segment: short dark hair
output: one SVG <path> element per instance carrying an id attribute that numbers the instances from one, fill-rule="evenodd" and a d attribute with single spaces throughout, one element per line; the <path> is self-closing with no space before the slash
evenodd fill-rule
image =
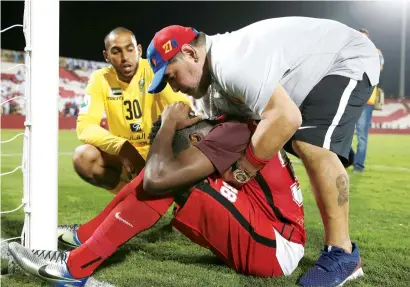
<path id="1" fill-rule="evenodd" d="M 111 35 L 117 35 L 123 33 L 129 33 L 132 37 L 136 38 L 135 37 L 134 33 L 130 30 L 126 28 L 122 27 L 118 27 L 112 30 L 105 36 L 104 41 L 105 49 L 107 49 L 107 45 L 108 39 L 110 36 Z"/>
<path id="2" fill-rule="evenodd" d="M 173 152 L 178 153 L 187 149 L 191 144 L 190 135 L 194 133 L 198 133 L 205 129 L 207 129 L 213 126 L 213 124 L 207 120 L 203 120 L 189 127 L 176 131 L 173 140 Z M 152 124 L 153 126 L 149 135 L 150 144 L 152 144 L 161 126 L 162 120 L 161 116 L 159 116 L 158 120 Z"/>

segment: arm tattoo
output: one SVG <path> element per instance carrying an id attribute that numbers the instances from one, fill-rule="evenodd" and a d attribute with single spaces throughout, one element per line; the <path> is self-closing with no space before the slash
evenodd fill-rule
<path id="1" fill-rule="evenodd" d="M 336 180 L 336 184 L 338 191 L 339 194 L 337 200 L 338 205 L 341 206 L 348 202 L 349 200 L 349 180 L 347 176 L 348 175 L 343 174 L 341 175 L 339 175 Z"/>

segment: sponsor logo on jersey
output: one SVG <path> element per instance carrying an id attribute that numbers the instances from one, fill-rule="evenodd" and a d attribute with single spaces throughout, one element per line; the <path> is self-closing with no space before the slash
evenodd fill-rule
<path id="1" fill-rule="evenodd" d="M 107 100 L 119 101 L 117 100 L 123 100 L 123 96 L 113 96 L 115 97 L 111 96 L 109 96 L 108 95 Z"/>
<path id="2" fill-rule="evenodd" d="M 131 123 L 130 126 L 130 130 L 133 132 L 139 132 L 143 129 L 141 129 L 141 125 L 138 123 Z"/>

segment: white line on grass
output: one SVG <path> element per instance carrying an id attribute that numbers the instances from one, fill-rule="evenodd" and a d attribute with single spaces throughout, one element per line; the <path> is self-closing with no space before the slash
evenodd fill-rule
<path id="1" fill-rule="evenodd" d="M 368 165 L 368 168 L 373 169 L 392 170 L 399 171 L 403 171 L 410 172 L 410 168 L 408 167 L 393 166 L 379 165 Z M 22 153 L 14 153 L 10 154 L 1 154 L 1 157 L 13 157 L 22 156 Z M 74 153 L 70 152 L 60 152 L 59 155 L 62 156 L 70 156 Z M 302 161 L 293 159 L 292 162 L 293 163 L 297 164 L 301 164 L 301 162 Z"/>
<path id="2" fill-rule="evenodd" d="M 104 281 L 100 281 L 92 277 L 90 277 L 87 281 L 84 287 L 114 287 L 114 285 L 112 285 Z"/>

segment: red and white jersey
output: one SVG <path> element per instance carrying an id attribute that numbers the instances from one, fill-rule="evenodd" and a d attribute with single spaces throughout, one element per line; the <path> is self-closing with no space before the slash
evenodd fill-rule
<path id="1" fill-rule="evenodd" d="M 211 186 L 218 191 L 230 201 L 234 203 L 239 193 L 245 193 L 254 208 L 262 211 L 264 215 L 271 219 L 276 230 L 285 238 L 293 242 L 304 245 L 306 240 L 306 235 L 304 227 L 304 215 L 302 193 L 297 179 L 295 175 L 290 161 L 284 152 L 279 152 L 256 176 L 238 190 L 223 181 L 217 174 L 208 178 Z M 226 122 L 215 127 L 204 140 L 200 141 L 196 146 L 209 158 L 221 175 L 236 161 L 242 156 L 243 152 L 248 144 L 251 134 L 247 123 L 236 122 Z"/>

